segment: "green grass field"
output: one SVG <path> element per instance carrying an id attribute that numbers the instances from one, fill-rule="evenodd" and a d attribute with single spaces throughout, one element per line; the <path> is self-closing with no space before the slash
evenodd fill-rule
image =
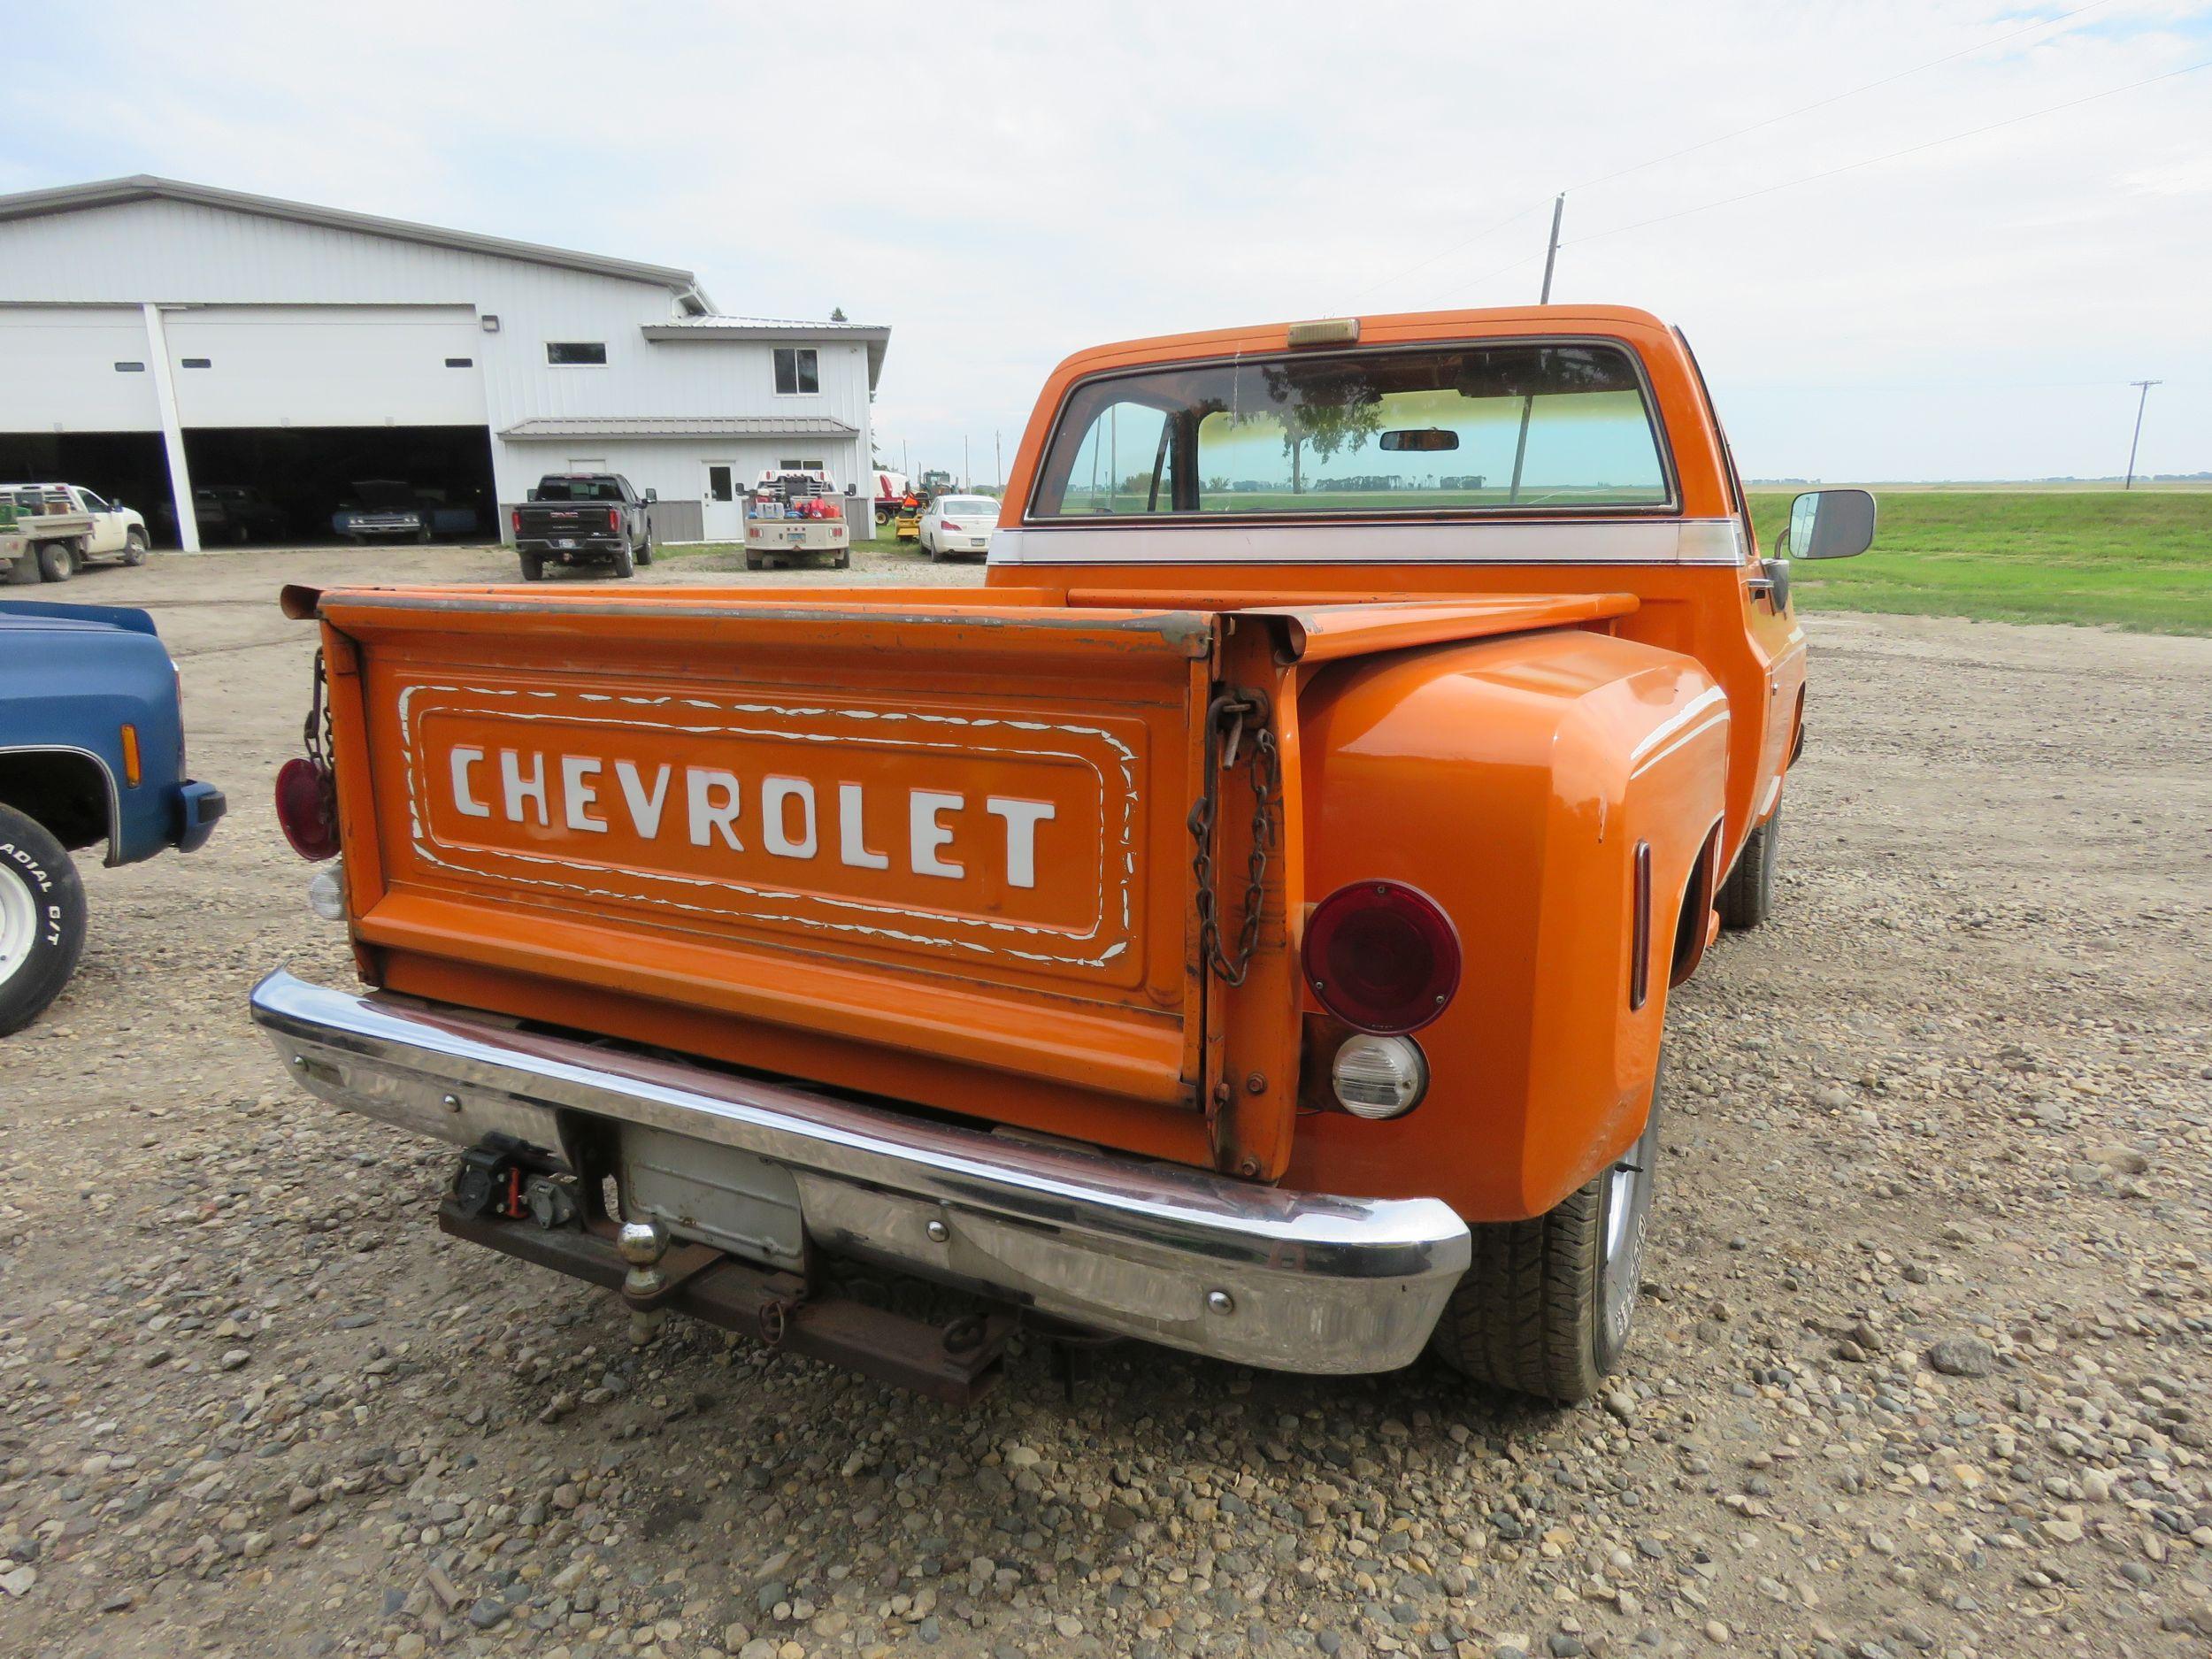
<path id="1" fill-rule="evenodd" d="M 1876 486 L 1880 521 L 1873 550 L 1855 559 L 1793 565 L 1794 592 L 1801 610 L 1824 609 L 2115 626 L 2139 632 L 2212 634 L 2212 489 L 2165 487 L 2124 492 L 2115 488 Z M 1754 489 L 1750 493 L 1763 549 L 1773 548 L 1795 490 Z M 741 564 L 741 546 L 732 544 L 663 549 L 664 557 L 718 556 L 733 567 Z M 888 534 L 855 548 L 891 550 Z"/>
<path id="2" fill-rule="evenodd" d="M 2178 489 L 2026 491 L 1875 487 L 1880 518 L 1874 548 L 1856 559 L 1793 565 L 1793 590 L 1801 610 L 1823 609 L 2111 626 L 2139 632 L 2212 634 L 2212 491 Z M 1763 549 L 1772 549 L 1794 491 L 1753 490 L 1750 495 Z"/>

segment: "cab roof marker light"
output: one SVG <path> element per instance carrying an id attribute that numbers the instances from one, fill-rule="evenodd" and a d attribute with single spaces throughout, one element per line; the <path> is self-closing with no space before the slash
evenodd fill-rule
<path id="1" fill-rule="evenodd" d="M 1355 317 L 1318 319 L 1290 324 L 1287 330 L 1287 344 L 1293 348 L 1312 346 L 1356 343 L 1360 340 L 1361 327 L 1360 319 Z"/>

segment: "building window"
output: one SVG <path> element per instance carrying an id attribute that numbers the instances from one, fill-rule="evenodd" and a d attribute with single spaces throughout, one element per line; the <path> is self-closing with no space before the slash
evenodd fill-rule
<path id="1" fill-rule="evenodd" d="M 473 358 L 465 357 L 449 357 L 444 359 L 444 365 L 449 368 L 466 368 L 473 366 Z"/>
<path id="2" fill-rule="evenodd" d="M 116 361 L 113 365 L 115 371 L 120 373 L 143 373 L 146 366 L 143 361 Z"/>
<path id="3" fill-rule="evenodd" d="M 779 470 L 787 471 L 826 472 L 825 461 L 818 457 L 810 459 L 783 459 L 779 462 Z"/>
<path id="4" fill-rule="evenodd" d="M 819 393 L 817 350 L 811 348 L 776 348 L 773 352 L 775 392 L 780 395 L 812 395 Z"/>
<path id="5" fill-rule="evenodd" d="M 211 367 L 211 360 L 206 357 L 185 357 L 180 360 L 180 366 L 187 369 L 205 369 Z"/>
<path id="6" fill-rule="evenodd" d="M 733 466 L 722 464 L 710 464 L 707 468 L 706 498 L 712 502 L 726 503 L 734 499 Z"/>
<path id="7" fill-rule="evenodd" d="M 548 342 L 546 347 L 548 363 L 551 365 L 574 366 L 596 365 L 603 366 L 607 361 L 605 342 Z"/>

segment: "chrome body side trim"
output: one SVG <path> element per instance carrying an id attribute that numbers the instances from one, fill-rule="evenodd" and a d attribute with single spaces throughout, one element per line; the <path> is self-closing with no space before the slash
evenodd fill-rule
<path id="1" fill-rule="evenodd" d="M 1468 1228 L 1441 1200 L 1369 1200 L 1287 1192 L 1188 1168 L 1002 1137 L 694 1065 L 515 1029 L 493 1018 L 379 994 L 359 995 L 312 986 L 278 970 L 254 987 L 250 1009 L 301 1086 L 334 1105 L 465 1146 L 498 1129 L 550 1150 L 563 1147 L 560 1117 L 573 1112 L 740 1148 L 787 1169 L 796 1181 L 807 1235 L 831 1250 L 895 1262 L 918 1273 L 970 1286 L 1094 1328 L 1271 1369 L 1321 1373 L 1383 1371 L 1418 1355 L 1471 1256 Z"/>
<path id="2" fill-rule="evenodd" d="M 1503 521 L 1286 523 L 1065 525 L 997 529 L 991 537 L 988 562 L 995 565 L 1214 564 L 1310 564 L 1385 565 L 1396 563 L 1741 565 L 1746 556 L 1740 527 L 1735 518 L 1613 518 Z"/>

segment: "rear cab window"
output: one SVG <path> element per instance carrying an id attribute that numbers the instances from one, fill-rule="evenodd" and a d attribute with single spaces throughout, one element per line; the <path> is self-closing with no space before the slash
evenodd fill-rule
<path id="1" fill-rule="evenodd" d="M 619 501 L 621 497 L 619 487 L 611 480 L 580 478 L 549 478 L 541 481 L 538 492 L 539 500 L 546 502 L 599 502 Z"/>
<path id="2" fill-rule="evenodd" d="M 1257 357 L 1165 365 L 1087 380 L 1070 392 L 1048 445 L 1025 521 L 1094 525 L 1124 519 L 1448 518 L 1671 511 L 1678 496 L 1647 381 L 1637 356 L 1617 341 L 1515 339 Z"/>

